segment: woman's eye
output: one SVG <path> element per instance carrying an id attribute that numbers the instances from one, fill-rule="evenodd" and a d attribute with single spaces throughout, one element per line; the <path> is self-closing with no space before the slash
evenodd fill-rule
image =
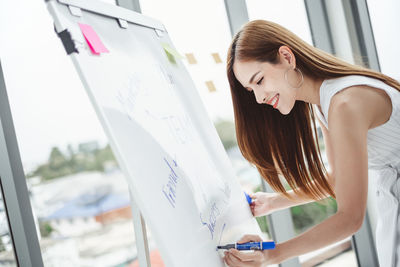
<path id="1" fill-rule="evenodd" d="M 257 83 L 257 85 L 260 85 L 264 77 L 262 77 Z"/>

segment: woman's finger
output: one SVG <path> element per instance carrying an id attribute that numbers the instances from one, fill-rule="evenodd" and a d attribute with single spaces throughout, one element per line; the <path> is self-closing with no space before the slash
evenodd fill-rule
<path id="1" fill-rule="evenodd" d="M 227 264 L 231 267 L 236 267 L 243 266 L 242 262 L 235 256 L 232 254 L 228 252 L 226 254 L 225 252 L 225 257 L 224 259 Z"/>
<path id="2" fill-rule="evenodd" d="M 241 239 L 236 242 L 238 243 L 255 242 L 260 242 L 262 241 L 261 237 L 260 237 L 257 235 L 244 235 Z"/>
<path id="3" fill-rule="evenodd" d="M 260 255 L 257 254 L 261 253 L 259 251 L 255 251 L 251 253 L 246 252 L 246 253 L 240 251 L 236 249 L 230 249 L 229 252 L 230 253 L 239 259 L 243 262 L 250 262 L 259 260 L 260 256 L 259 258 Z"/>

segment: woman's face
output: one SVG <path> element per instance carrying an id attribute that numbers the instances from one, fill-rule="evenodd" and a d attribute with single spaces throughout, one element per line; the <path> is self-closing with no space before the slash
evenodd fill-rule
<path id="1" fill-rule="evenodd" d="M 279 110 L 284 115 L 289 114 L 293 107 L 296 100 L 297 90 L 290 85 L 285 79 L 285 72 L 290 69 L 287 74 L 287 78 L 292 85 L 298 83 L 299 78 L 297 74 L 293 69 L 294 67 L 289 62 L 291 61 L 285 55 L 281 55 L 279 63 L 273 64 L 267 62 L 249 61 L 240 61 L 236 60 L 234 63 L 233 70 L 236 78 L 246 90 L 253 91 L 257 102 L 260 104 L 268 104 Z"/>

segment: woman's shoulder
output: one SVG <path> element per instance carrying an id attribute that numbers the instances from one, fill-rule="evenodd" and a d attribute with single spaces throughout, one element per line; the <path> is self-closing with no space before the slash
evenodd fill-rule
<path id="1" fill-rule="evenodd" d="M 326 80 L 321 84 L 320 95 L 321 108 L 328 123 L 329 114 L 339 112 L 349 105 L 352 110 L 356 109 L 357 113 L 367 116 L 370 116 L 372 120 L 375 120 L 376 114 L 374 113 L 384 114 L 388 113 L 390 117 L 391 96 L 394 91 L 398 91 L 385 83 L 377 79 L 360 75 L 350 75 Z M 385 115 L 381 115 L 378 117 L 386 117 Z"/>
<path id="2" fill-rule="evenodd" d="M 357 79 L 358 83 L 347 83 L 333 94 L 329 102 L 328 113 L 332 114 L 331 117 L 344 111 L 356 113 L 353 117 L 359 120 L 364 120 L 370 126 L 375 127 L 385 122 L 390 118 L 392 111 L 392 107 L 391 98 L 387 91 L 383 89 L 390 86 L 376 79 L 361 76 L 359 77 L 351 77 L 347 79 Z M 372 79 L 372 83 L 367 81 Z"/>
<path id="3" fill-rule="evenodd" d="M 339 77 L 334 78 L 326 79 L 322 82 L 320 89 L 320 102 L 323 112 L 326 115 L 327 112 L 331 103 L 331 99 L 335 96 L 340 92 L 349 87 L 359 85 L 365 83 L 366 81 L 364 76 L 356 75 L 349 75 L 345 76 Z"/>

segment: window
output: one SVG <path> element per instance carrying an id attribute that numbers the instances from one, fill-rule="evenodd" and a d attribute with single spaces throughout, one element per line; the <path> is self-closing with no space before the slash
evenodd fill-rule
<path id="1" fill-rule="evenodd" d="M 66 54 L 54 30 L 53 22 L 47 10 L 44 2 L 23 1 L 23 3 L 8 2 L 0 7 L 0 49 L 2 53 L 2 64 L 22 161 L 30 193 L 31 205 L 38 230 L 43 261 L 45 266 L 107 266 L 129 265 L 136 257 L 136 247 L 132 219 L 127 216 L 121 217 L 118 212 L 108 214 L 130 206 L 130 199 L 125 178 L 117 167 L 114 157 L 109 148 L 103 131 L 70 59 Z M 2 250 L 0 245 L 0 264 L 14 261 L 6 224 L 3 223 L 3 233 L 1 239 L 5 246 Z M 82 216 L 96 218 L 82 222 L 76 223 Z M 0 223 L 6 221 L 4 211 L 0 217 Z M 80 144 L 84 151 L 78 149 Z M 18 20 L 16 24 L 10 22 Z"/>
<path id="2" fill-rule="evenodd" d="M 181 1 L 173 0 L 167 1 L 147 0 L 145 1 L 140 1 L 141 9 L 143 14 L 160 20 L 165 26 L 173 43 L 180 54 L 185 57 L 183 61 L 190 74 L 209 113 L 208 115 L 214 120 L 220 119 L 233 121 L 233 112 L 228 82 L 226 76 L 225 69 L 226 55 L 231 39 L 227 17 L 223 0 L 213 1 L 214 0 L 197 1 Z M 185 26 L 181 27 L 184 21 Z"/>
<path id="3" fill-rule="evenodd" d="M 14 250 L 13 243 L 10 231 L 9 226 L 7 215 L 7 213 L 4 207 L 4 204 L 2 192 L 3 191 L 1 188 L 0 194 L 0 266 L 17 266 L 17 263 L 15 259 L 15 255 Z M 1 187 L 1 183 L 0 186 Z"/>
<path id="4" fill-rule="evenodd" d="M 400 39 L 396 25 L 398 25 L 400 21 L 398 14 L 398 10 L 400 9 L 400 3 L 394 0 L 382 1 L 379 3 L 375 1 L 368 0 L 367 2 L 370 18 L 375 40 L 381 71 L 395 79 L 400 80 L 400 77 L 398 69 L 398 64 L 399 56 L 396 49 L 396 45 L 393 45 L 399 43 Z"/>

